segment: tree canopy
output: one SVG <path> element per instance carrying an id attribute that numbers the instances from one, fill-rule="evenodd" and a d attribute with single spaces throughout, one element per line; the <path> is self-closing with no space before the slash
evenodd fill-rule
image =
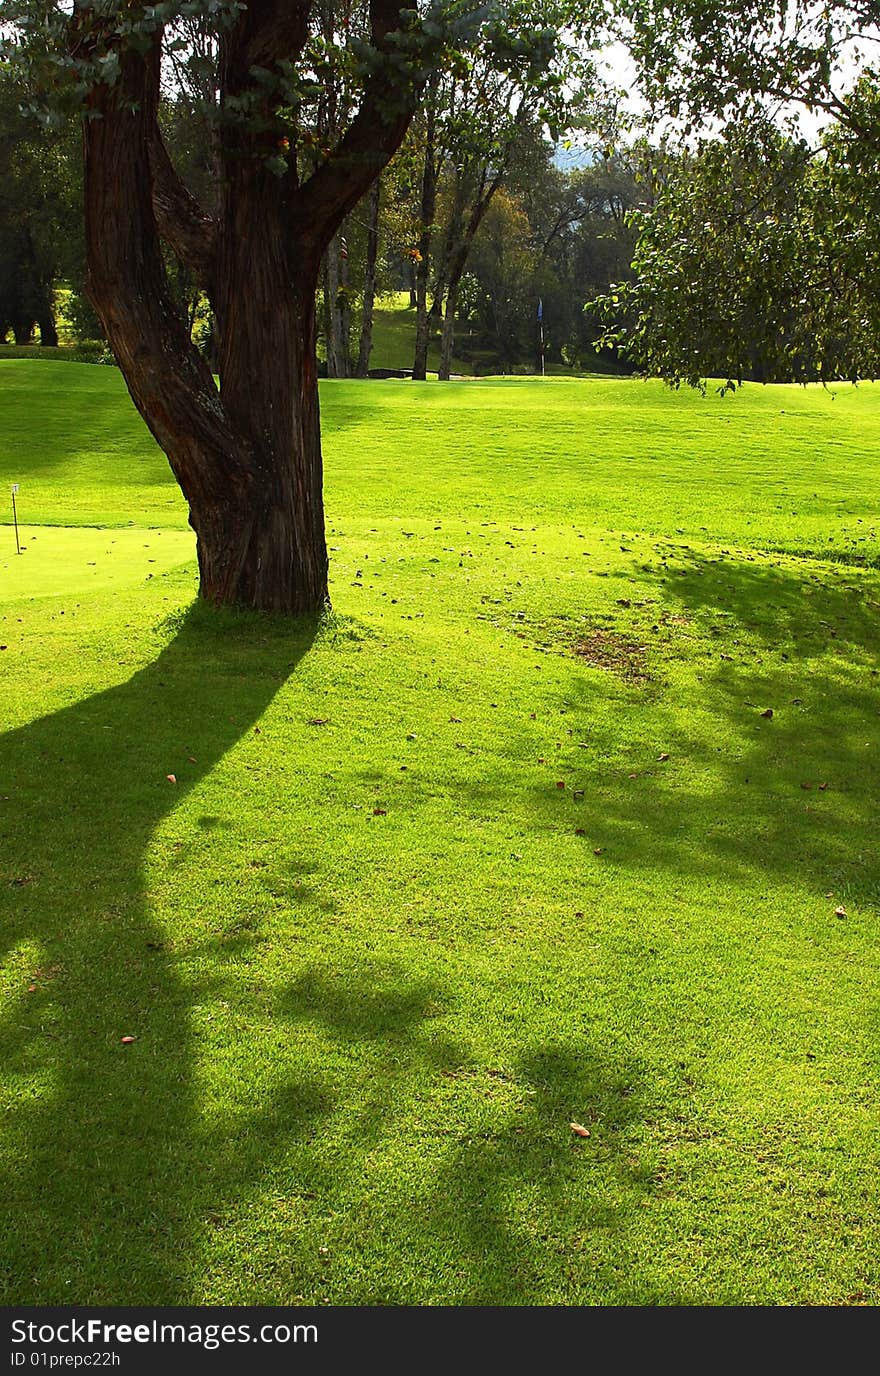
<path id="1" fill-rule="evenodd" d="M 603 343 L 614 345 L 646 371 L 697 385 L 709 374 L 726 382 L 875 377 L 880 356 L 880 327 L 875 288 L 878 265 L 877 207 L 880 187 L 880 86 L 869 60 L 878 53 L 880 6 L 863 0 L 817 6 L 802 0 L 746 0 L 742 3 L 681 0 L 669 8 L 627 0 L 622 13 L 654 117 L 672 119 L 679 140 L 671 139 L 655 204 L 630 218 L 638 237 L 633 261 L 634 281 L 621 283 L 592 303 L 588 313 L 604 323 Z M 799 108 L 825 120 L 822 135 L 809 145 L 797 122 Z"/>
<path id="2" fill-rule="evenodd" d="M 828 131 L 816 150 L 762 119 L 733 124 L 725 138 L 705 139 L 696 149 L 666 158 L 662 186 L 654 206 L 630 218 L 638 233 L 631 281 L 618 284 L 591 304 L 590 312 L 605 323 L 604 343 L 617 346 L 645 372 L 696 385 L 709 375 L 732 384 L 747 378 L 760 381 L 808 381 L 877 376 L 880 359 L 880 310 L 876 291 L 880 262 L 880 168 L 877 150 L 840 126 Z M 850 99 L 861 103 L 865 118 L 880 108 L 878 88 L 865 78 Z"/>

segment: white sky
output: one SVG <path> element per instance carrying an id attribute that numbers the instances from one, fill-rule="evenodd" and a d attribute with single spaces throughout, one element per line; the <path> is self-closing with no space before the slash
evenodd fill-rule
<path id="1" fill-rule="evenodd" d="M 611 82 L 624 92 L 623 107 L 625 111 L 637 116 L 645 113 L 647 107 L 639 95 L 635 65 L 626 47 L 621 43 L 614 43 L 607 48 L 599 64 L 600 70 L 604 70 Z M 830 117 L 821 112 L 810 113 L 802 106 L 793 103 L 784 113 L 796 115 L 801 132 L 808 142 L 815 143 L 819 133 L 830 121 Z M 846 91 L 852 86 L 861 67 L 865 65 L 864 55 L 858 62 L 850 52 L 840 65 L 839 77 L 835 84 L 838 91 Z M 570 161 L 577 162 L 574 150 Z"/>

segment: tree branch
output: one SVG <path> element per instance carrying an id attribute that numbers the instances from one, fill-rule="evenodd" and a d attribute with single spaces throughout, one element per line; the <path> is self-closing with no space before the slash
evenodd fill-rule
<path id="1" fill-rule="evenodd" d="M 309 14 L 312 7 L 311 0 L 251 0 L 242 19 L 242 34 L 244 41 L 242 56 L 244 67 L 259 66 L 270 68 L 280 59 L 292 60 L 300 54 L 308 37 Z"/>
<path id="2" fill-rule="evenodd" d="M 421 84 L 415 74 L 396 77 L 381 71 L 367 81 L 361 105 L 345 133 L 328 158 L 301 187 L 294 201 L 291 213 L 296 231 L 320 253 L 324 249 L 341 222 L 363 196 L 399 147 L 413 118 L 421 92 Z M 387 37 L 402 28 L 402 15 L 407 6 L 399 0 L 370 0 L 371 45 L 387 56 L 391 50 Z"/>
<path id="3" fill-rule="evenodd" d="M 158 123 L 154 122 L 149 142 L 149 159 L 152 184 L 152 205 L 157 227 L 161 236 L 182 263 L 193 271 L 200 285 L 210 295 L 214 276 L 218 228 L 216 221 L 207 215 L 182 181 L 172 164 L 159 130 Z"/>

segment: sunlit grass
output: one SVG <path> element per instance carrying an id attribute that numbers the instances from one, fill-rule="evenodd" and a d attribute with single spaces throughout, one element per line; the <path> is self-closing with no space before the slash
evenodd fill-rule
<path id="1" fill-rule="evenodd" d="M 3 1297 L 7 1302 L 437 1304 L 877 1304 L 877 949 L 880 884 L 876 858 L 878 610 L 876 502 L 880 413 L 874 389 L 750 389 L 721 401 L 632 382 L 329 383 L 322 392 L 334 614 L 317 627 L 193 607 L 196 567 L 181 497 L 111 369 L 13 362 L 0 365 L 1 477 L 19 483 L 25 554 L 2 525 L 0 560 L 0 889 L 5 913 L 0 1052 L 5 1075 Z"/>

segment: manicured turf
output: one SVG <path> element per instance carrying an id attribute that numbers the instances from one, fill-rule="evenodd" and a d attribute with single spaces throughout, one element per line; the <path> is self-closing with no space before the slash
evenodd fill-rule
<path id="1" fill-rule="evenodd" d="M 4 1200 L 0 1299 L 7 1303 L 650 1304 L 872 1304 L 880 1299 L 877 1024 L 880 885 L 876 855 L 880 578 L 876 532 L 880 403 L 876 389 L 748 388 L 733 397 L 674 395 L 651 383 L 590 381 L 327 384 L 322 391 L 334 615 L 318 628 L 194 607 L 195 565 L 183 501 L 111 368 L 8 360 L 0 365 L 0 481 L 18 481 L 25 554 L 16 556 L 11 525 L 0 526 L 0 854 Z"/>

